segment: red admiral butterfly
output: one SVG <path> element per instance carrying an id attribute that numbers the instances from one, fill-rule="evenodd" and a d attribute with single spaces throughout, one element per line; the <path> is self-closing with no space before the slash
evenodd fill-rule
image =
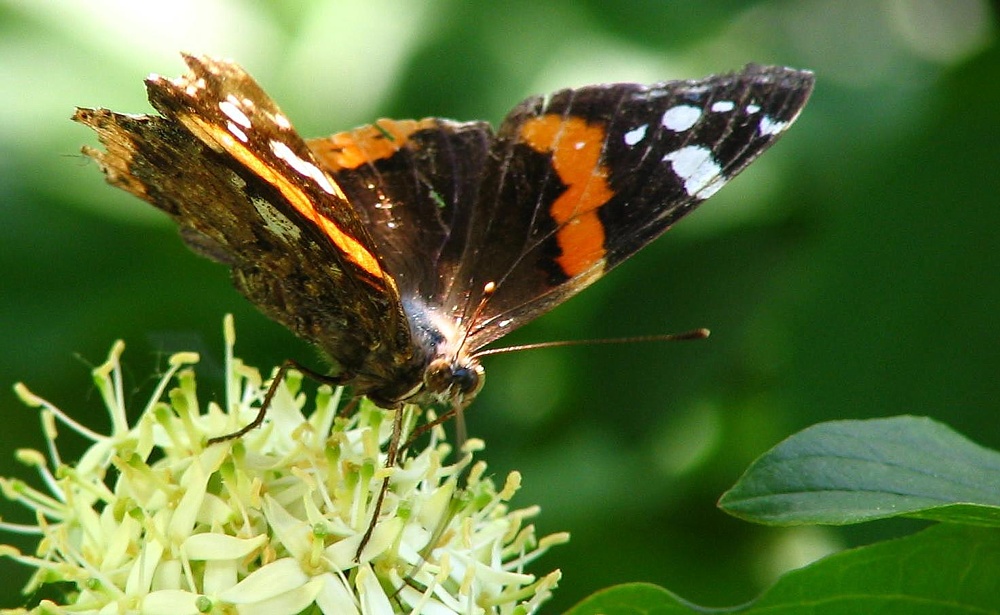
<path id="1" fill-rule="evenodd" d="M 324 138 L 303 140 L 273 101 L 243 69 L 229 61 L 185 55 L 191 73 L 173 80 L 153 75 L 146 80 L 150 102 L 163 116 L 129 116 L 102 109 L 78 109 L 74 119 L 93 128 L 108 151 L 83 150 L 100 164 L 109 182 L 169 213 L 192 250 L 231 266 L 235 286 L 265 313 L 326 352 L 339 370 L 327 380 L 348 384 L 383 407 L 404 403 L 466 405 L 481 387 L 484 373 L 476 355 L 483 347 L 568 299 L 657 237 L 760 155 L 796 118 L 810 95 L 814 76 L 808 71 L 750 65 L 737 73 L 648 85 L 626 83 L 569 89 L 524 100 L 509 113 L 495 133 L 488 123 L 439 119 L 387 120 Z"/>

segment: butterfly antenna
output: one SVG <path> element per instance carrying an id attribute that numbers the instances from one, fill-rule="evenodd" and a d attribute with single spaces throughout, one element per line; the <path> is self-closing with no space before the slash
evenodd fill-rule
<path id="1" fill-rule="evenodd" d="M 464 333 L 458 348 L 464 348 L 469 335 L 471 335 L 473 327 L 471 325 L 477 322 L 486 304 L 496 290 L 497 286 L 495 282 L 491 281 L 485 284 L 483 288 L 483 293 L 469 322 L 470 326 L 464 328 Z"/>
<path id="2" fill-rule="evenodd" d="M 581 340 L 562 340 L 510 346 L 479 351 L 472 356 L 477 359 L 486 356 L 546 348 L 589 345 L 622 344 L 693 340 L 698 340 L 708 338 L 711 332 L 705 328 L 699 328 L 690 331 L 673 334 L 662 334 L 616 338 Z"/>

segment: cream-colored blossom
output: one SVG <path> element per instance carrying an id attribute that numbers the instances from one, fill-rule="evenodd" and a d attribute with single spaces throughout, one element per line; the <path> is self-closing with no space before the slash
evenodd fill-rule
<path id="1" fill-rule="evenodd" d="M 352 417 L 337 417 L 341 393 L 322 386 L 312 399 L 300 391 L 301 376 L 291 371 L 276 393 L 264 425 L 241 439 L 206 446 L 209 437 L 231 432 L 254 417 L 266 390 L 258 371 L 233 358 L 233 322 L 226 318 L 226 411 L 214 402 L 201 402 L 192 367 L 199 359 L 193 352 L 176 354 L 135 424 L 128 423 L 119 360 L 125 345 L 116 343 L 107 362 L 94 371 L 95 381 L 111 416 L 111 434 L 97 434 L 20 384 L 15 390 L 28 405 L 40 408 L 49 448 L 48 459 L 37 451 L 19 451 L 18 458 L 37 469 L 44 491 L 10 479 L 0 479 L 4 496 L 35 511 L 36 525 L 0 524 L 0 529 L 39 533 L 42 537 L 35 555 L 25 555 L 10 547 L 0 547 L 0 553 L 37 569 L 25 592 L 52 581 L 68 581 L 77 588 L 60 603 L 42 602 L 37 611 L 85 613 L 235 613 L 273 615 L 313 609 L 324 613 L 531 613 L 546 599 L 559 579 L 558 570 L 540 578 L 524 571 L 525 565 L 567 537 L 561 533 L 538 540 L 528 520 L 538 509 L 509 510 L 508 503 L 521 481 L 513 472 L 500 490 L 486 476 L 483 462 L 472 465 L 472 455 L 483 443 L 468 441 L 458 462 L 448 463 L 449 447 L 438 428 L 425 448 L 406 451 L 398 467 L 384 468 L 385 451 L 392 432 L 392 414 L 364 403 Z M 57 423 L 94 442 L 77 462 L 63 461 L 56 446 Z M 385 476 L 390 485 L 370 539 L 358 554 Z M 412 430 L 420 416 L 417 408 L 403 408 L 405 430 Z M 307 419 L 301 411 L 308 403 L 313 409 Z"/>

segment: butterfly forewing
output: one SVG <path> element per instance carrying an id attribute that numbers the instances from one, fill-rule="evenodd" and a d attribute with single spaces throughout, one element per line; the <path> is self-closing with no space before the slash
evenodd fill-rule
<path id="1" fill-rule="evenodd" d="M 487 254 L 463 260 L 461 277 L 473 290 L 492 280 L 497 285 L 472 329 L 469 345 L 478 348 L 541 314 L 581 290 L 656 237 L 714 193 L 764 151 L 794 121 L 812 90 L 812 73 L 785 68 L 749 66 L 741 72 L 694 81 L 669 82 L 655 85 L 619 84 L 560 91 L 547 99 L 529 99 L 514 109 L 500 128 L 493 158 L 501 162 L 487 174 L 483 189 L 473 233 L 482 233 L 468 247 L 486 246 Z M 518 243 L 520 249 L 489 252 L 491 246 Z M 518 202 L 515 216 L 508 211 L 512 201 Z"/>
<path id="2" fill-rule="evenodd" d="M 415 371 L 410 329 L 393 280 L 384 271 L 364 224 L 334 182 L 319 168 L 308 148 L 273 102 L 242 69 L 232 63 L 185 56 L 192 73 L 172 81 L 155 75 L 147 81 L 151 101 L 164 117 L 130 116 L 103 110 L 78 110 L 76 119 L 96 129 L 108 152 L 86 151 L 100 162 L 110 182 L 134 193 L 172 215 L 188 244 L 200 253 L 231 265 L 235 286 L 269 316 L 327 352 L 362 392 Z"/>
<path id="3" fill-rule="evenodd" d="M 268 186 L 281 196 L 270 204 L 295 223 L 295 228 L 311 233 L 319 242 L 332 244 L 327 251 L 330 260 L 345 268 L 351 268 L 354 277 L 381 280 L 385 277 L 367 230 L 338 185 L 320 169 L 307 146 L 278 107 L 245 71 L 235 65 L 192 56 L 185 56 L 192 73 L 175 79 L 152 76 L 147 81 L 151 104 L 168 119 L 175 119 L 212 150 L 228 154 L 240 172 L 253 175 L 253 183 Z"/>

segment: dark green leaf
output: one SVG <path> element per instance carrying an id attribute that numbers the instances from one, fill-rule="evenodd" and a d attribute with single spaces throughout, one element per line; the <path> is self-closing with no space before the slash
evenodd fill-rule
<path id="1" fill-rule="evenodd" d="M 1000 595 L 997 591 L 997 580 L 1000 576 L 1000 532 L 987 528 L 941 524 L 913 536 L 839 553 L 787 574 L 756 601 L 725 612 L 772 615 L 788 613 L 832 614 L 879 613 L 921 614 L 1000 613 Z M 569 615 L 620 615 L 719 612 L 712 609 L 689 604 L 666 590 L 653 586 L 636 584 L 618 586 L 594 594 L 569 611 Z"/>
<path id="2" fill-rule="evenodd" d="M 737 483 L 720 499 L 720 507 L 734 516 L 773 525 L 817 524 L 847 524 L 895 516 L 906 516 L 1000 527 L 1000 453 L 981 447 L 942 424 L 926 418 L 902 417 L 861 421 L 837 421 L 816 425 L 792 436 L 755 461 Z"/>

